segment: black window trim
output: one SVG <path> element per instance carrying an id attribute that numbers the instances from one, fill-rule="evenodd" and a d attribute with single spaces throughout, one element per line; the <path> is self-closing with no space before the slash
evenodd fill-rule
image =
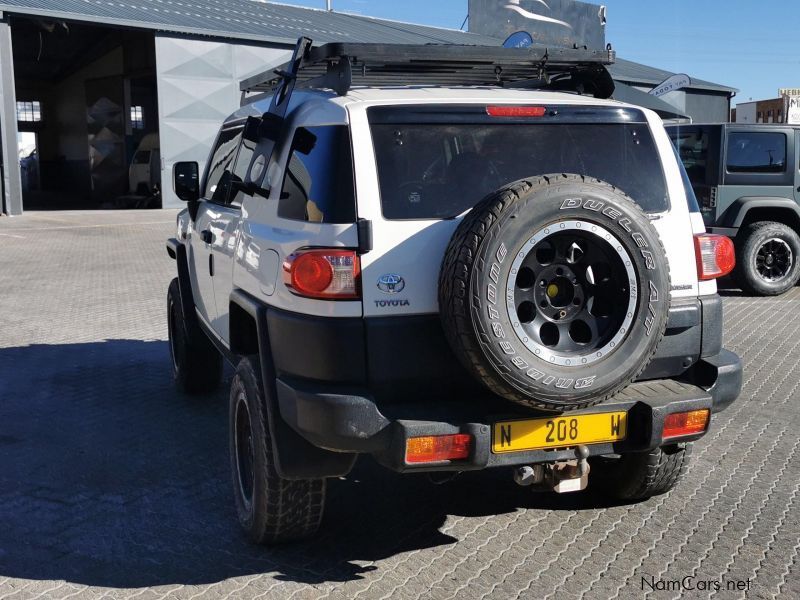
<path id="1" fill-rule="evenodd" d="M 247 119 L 246 117 L 229 121 L 223 124 L 216 136 L 212 149 L 207 159 L 204 172 L 201 189 L 202 191 L 200 201 L 211 203 L 218 206 L 231 206 L 227 201 L 223 203 L 211 199 L 207 197 L 207 190 L 208 178 L 211 165 L 211 160 L 216 153 L 222 134 L 228 131 L 239 129 L 243 131 Z M 235 165 L 238 158 L 241 145 L 241 139 L 235 153 L 233 164 Z"/>

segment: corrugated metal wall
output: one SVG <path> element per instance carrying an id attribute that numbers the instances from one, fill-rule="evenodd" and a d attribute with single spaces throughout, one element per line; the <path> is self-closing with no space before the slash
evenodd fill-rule
<path id="1" fill-rule="evenodd" d="M 239 107 L 241 95 L 239 88 L 240 81 L 281 64 L 290 58 L 292 52 L 285 50 L 163 36 L 156 36 L 156 56 L 162 164 L 163 207 L 183 207 L 182 202 L 175 196 L 172 187 L 172 166 L 178 161 L 197 161 L 202 171 L 219 128 L 224 119 Z"/>

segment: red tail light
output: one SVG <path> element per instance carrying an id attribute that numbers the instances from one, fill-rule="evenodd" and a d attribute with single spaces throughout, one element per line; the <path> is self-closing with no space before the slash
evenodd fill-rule
<path id="1" fill-rule="evenodd" d="M 698 278 L 702 281 L 715 279 L 729 274 L 735 266 L 735 252 L 732 240 L 725 236 L 713 234 L 696 234 L 694 238 Z"/>
<path id="2" fill-rule="evenodd" d="M 543 117 L 547 111 L 546 107 L 534 106 L 487 106 L 486 109 L 487 115 L 494 117 Z"/>
<path id="3" fill-rule="evenodd" d="M 335 249 L 310 249 L 297 251 L 285 260 L 283 266 L 283 281 L 294 294 L 311 298 L 324 299 L 360 299 L 360 261 L 356 251 Z"/>
<path id="4" fill-rule="evenodd" d="M 450 435 L 431 436 L 408 438 L 406 446 L 406 463 L 421 463 L 438 462 L 446 460 L 455 460 L 468 458 L 472 442 L 472 436 L 468 434 L 454 434 Z"/>
<path id="5" fill-rule="evenodd" d="M 705 431 L 708 425 L 710 413 L 709 409 L 702 409 L 686 412 L 670 414 L 665 419 L 662 434 L 662 439 L 666 440 L 672 438 L 676 438 L 701 433 Z"/>

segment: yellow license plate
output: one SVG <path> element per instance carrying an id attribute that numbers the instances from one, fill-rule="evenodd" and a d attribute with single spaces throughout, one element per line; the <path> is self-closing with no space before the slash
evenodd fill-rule
<path id="1" fill-rule="evenodd" d="M 627 412 L 613 412 L 612 413 L 594 414 L 500 422 L 494 424 L 492 446 L 493 453 L 502 453 L 573 446 L 581 444 L 591 444 L 624 440 L 627 433 Z"/>

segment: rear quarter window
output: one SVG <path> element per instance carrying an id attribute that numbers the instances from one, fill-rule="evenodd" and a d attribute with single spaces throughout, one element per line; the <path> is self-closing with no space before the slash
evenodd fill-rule
<path id="1" fill-rule="evenodd" d="M 787 142 L 786 135 L 782 133 L 760 132 L 730 132 L 728 137 L 726 166 L 729 173 L 782 173 L 786 171 L 787 165 Z"/>
<path id="2" fill-rule="evenodd" d="M 302 128 L 297 132 L 293 141 L 289 159 L 285 171 L 278 208 L 278 216 L 287 219 L 323 223 L 353 223 L 356 219 L 356 210 L 352 155 L 349 128 L 343 125 Z M 308 142 L 308 133 L 313 141 L 313 148 L 299 148 Z"/>

